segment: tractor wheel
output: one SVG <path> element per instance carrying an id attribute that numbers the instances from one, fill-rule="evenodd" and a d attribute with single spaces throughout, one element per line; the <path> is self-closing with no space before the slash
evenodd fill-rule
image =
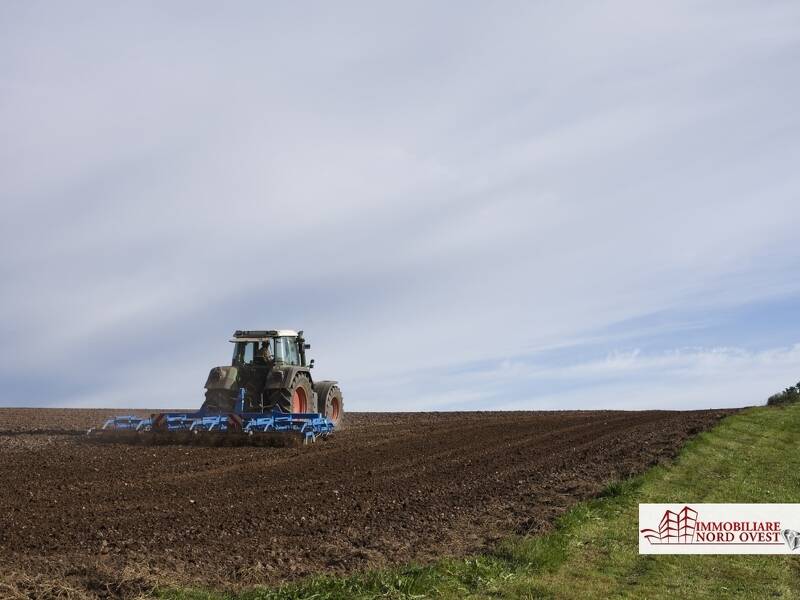
<path id="1" fill-rule="evenodd" d="M 290 386 L 283 389 L 277 394 L 277 401 L 275 404 L 280 411 L 286 413 L 301 413 L 314 412 L 313 399 L 313 391 L 310 379 L 303 373 L 298 373 L 294 378 Z"/>
<path id="2" fill-rule="evenodd" d="M 340 389 L 335 385 L 323 383 L 317 387 L 318 401 L 318 411 L 330 420 L 336 425 L 340 425 L 343 415 L 343 397 Z"/>

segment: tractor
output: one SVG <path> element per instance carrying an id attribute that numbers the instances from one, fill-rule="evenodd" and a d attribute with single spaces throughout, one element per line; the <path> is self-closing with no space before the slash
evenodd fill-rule
<path id="1" fill-rule="evenodd" d="M 250 413 L 278 412 L 287 413 L 318 413 L 327 418 L 335 425 L 339 423 L 343 413 L 343 398 L 336 381 L 314 381 L 311 374 L 315 360 L 307 360 L 306 352 L 311 346 L 303 338 L 303 331 L 281 330 L 237 330 L 230 341 L 234 344 L 231 365 L 214 367 L 210 372 L 205 385 L 205 401 L 201 409 L 210 412 L 231 412 L 241 400 L 240 390 L 244 390 L 243 407 L 239 411 Z"/>
<path id="2" fill-rule="evenodd" d="M 311 374 L 315 361 L 307 361 L 306 352 L 311 346 L 305 342 L 302 331 L 282 330 L 237 330 L 230 341 L 235 345 L 231 366 L 221 366 L 211 369 L 205 385 L 205 400 L 198 412 L 158 412 L 147 418 L 130 415 L 109 418 L 102 427 L 89 429 L 89 438 L 96 441 L 165 444 L 258 445 L 292 445 L 329 437 L 341 422 L 343 414 L 343 397 L 336 381 L 314 381 Z"/>

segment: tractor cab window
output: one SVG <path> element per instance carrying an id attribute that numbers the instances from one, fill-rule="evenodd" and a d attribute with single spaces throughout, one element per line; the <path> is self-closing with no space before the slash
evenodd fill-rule
<path id="1" fill-rule="evenodd" d="M 256 342 L 237 342 L 234 347 L 233 364 L 252 364 L 255 353 Z"/>
<path id="2" fill-rule="evenodd" d="M 294 338 L 283 338 L 285 345 L 287 349 L 287 360 L 288 364 L 295 365 L 300 365 L 300 359 L 296 339 Z"/>
<path id="3" fill-rule="evenodd" d="M 266 365 L 264 349 L 267 348 L 267 356 L 271 357 L 275 355 L 272 339 L 268 339 L 261 342 L 237 342 L 235 346 L 233 360 L 233 364 L 252 365 Z"/>
<path id="4" fill-rule="evenodd" d="M 275 361 L 281 363 L 291 365 L 300 365 L 301 363 L 296 338 L 286 337 L 281 337 L 279 338 L 275 338 Z"/>

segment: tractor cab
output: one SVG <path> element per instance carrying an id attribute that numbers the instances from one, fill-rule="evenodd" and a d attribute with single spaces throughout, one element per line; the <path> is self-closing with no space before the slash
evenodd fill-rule
<path id="1" fill-rule="evenodd" d="M 289 330 L 276 330 L 274 331 L 237 331 L 230 341 L 235 344 L 232 361 L 232 366 L 264 366 L 283 365 L 306 366 L 305 350 L 311 347 L 303 342 L 302 333 Z"/>

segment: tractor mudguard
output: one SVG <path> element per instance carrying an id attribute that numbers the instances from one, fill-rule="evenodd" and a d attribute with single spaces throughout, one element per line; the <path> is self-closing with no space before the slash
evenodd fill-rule
<path id="1" fill-rule="evenodd" d="M 297 374 L 301 373 L 305 374 L 313 386 L 313 380 L 310 371 L 308 367 L 293 365 L 278 365 L 273 367 L 267 378 L 264 390 L 275 390 L 289 387 Z"/>

